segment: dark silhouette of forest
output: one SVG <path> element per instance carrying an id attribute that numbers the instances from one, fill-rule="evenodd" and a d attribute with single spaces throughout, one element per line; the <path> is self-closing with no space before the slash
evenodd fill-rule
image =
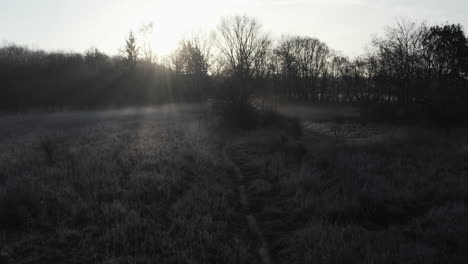
<path id="1" fill-rule="evenodd" d="M 273 102 L 330 103 L 366 105 L 368 112 L 388 118 L 414 118 L 436 120 L 446 120 L 450 115 L 454 122 L 465 121 L 468 107 L 468 41 L 460 24 L 428 25 L 401 19 L 393 25 L 386 28 L 383 35 L 374 37 L 368 50 L 360 56 L 351 59 L 333 50 L 325 43 L 316 38 L 299 36 L 284 36 L 278 40 L 273 40 L 263 29 L 256 19 L 244 16 L 223 18 L 215 34 L 207 38 L 196 38 L 182 41 L 174 53 L 164 60 L 156 60 L 150 46 L 144 41 L 139 45 L 138 34 L 130 33 L 126 39 L 120 55 L 112 57 L 94 48 L 84 53 L 58 52 L 47 52 L 11 44 L 0 47 L 0 69 L 1 87 L 0 108 L 4 111 L 21 111 L 31 109 L 58 110 L 64 108 L 89 108 L 131 106 L 143 106 L 182 101 L 201 101 L 215 97 L 242 104 L 254 98 L 265 98 Z"/>

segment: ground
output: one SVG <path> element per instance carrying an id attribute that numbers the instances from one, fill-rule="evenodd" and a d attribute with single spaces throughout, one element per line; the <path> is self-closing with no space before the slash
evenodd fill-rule
<path id="1" fill-rule="evenodd" d="M 301 119 L 302 134 L 285 126 L 262 128 L 249 132 L 227 129 L 213 116 L 208 105 L 168 105 L 156 108 L 46 114 L 8 115 L 0 118 L 0 263 L 262 263 L 258 236 L 265 240 L 272 263 L 464 263 L 468 256 L 468 213 L 464 205 L 468 198 L 468 139 L 464 130 L 441 131 L 437 129 L 361 122 L 357 110 L 350 108 L 303 107 L 281 107 L 283 114 Z M 258 227 L 258 233 L 253 232 L 248 216 L 253 216 Z M 245 194 L 246 204 L 242 202 L 241 188 Z"/>

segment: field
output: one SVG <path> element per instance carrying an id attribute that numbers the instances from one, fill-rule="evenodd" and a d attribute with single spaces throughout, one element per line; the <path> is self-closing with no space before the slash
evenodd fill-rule
<path id="1" fill-rule="evenodd" d="M 176 106 L 172 105 L 156 109 L 145 109 L 101 112 L 63 113 L 47 115 L 3 117 L 1 121 L 2 151 L 0 162 L 1 193 L 0 197 L 2 258 L 15 263 L 222 263 L 255 262 L 243 225 L 243 219 L 236 213 L 238 201 L 235 191 L 231 189 L 233 178 L 225 167 L 220 151 L 221 146 L 206 116 L 206 106 Z"/>
<path id="2" fill-rule="evenodd" d="M 96 112 L 72 112 L 48 114 L 6 115 L 0 119 L 0 263 L 264 263 L 270 261 L 274 263 L 465 263 L 468 256 L 468 212 L 465 207 L 468 196 L 468 135 L 464 129 L 453 129 L 449 135 L 437 129 L 361 122 L 357 112 L 351 108 L 301 107 L 282 107 L 280 112 L 300 120 L 301 130 L 291 129 L 293 121 L 286 118 L 284 124 L 245 131 L 228 129 L 212 114 L 208 105 L 168 105 L 160 107 Z"/>

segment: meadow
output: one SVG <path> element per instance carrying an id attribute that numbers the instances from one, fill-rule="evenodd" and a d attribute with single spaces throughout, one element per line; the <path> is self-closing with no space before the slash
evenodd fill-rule
<path id="1" fill-rule="evenodd" d="M 1 256 L 4 263 L 240 263 L 255 263 L 241 218 L 237 215 L 238 200 L 231 183 L 233 178 L 225 168 L 222 156 L 216 155 L 221 147 L 211 123 L 206 117 L 206 106 L 169 105 L 156 109 L 132 109 L 117 111 L 63 113 L 41 115 L 9 116 L 1 118 L 0 199 Z"/>
<path id="2" fill-rule="evenodd" d="M 258 234 L 267 242 L 269 258 L 275 263 L 464 263 L 468 256 L 468 212 L 465 207 L 468 196 L 468 137 L 465 129 L 452 129 L 449 134 L 436 128 L 395 124 L 364 122 L 355 110 L 347 108 L 332 111 L 323 107 L 281 107 L 280 112 L 289 117 L 278 117 L 282 122 L 247 131 L 229 128 L 205 104 L 171 104 L 153 108 L 133 108 L 118 110 L 41 114 L 3 115 L 0 119 L 0 263 L 264 263 L 260 249 Z M 255 219 L 258 233 L 253 232 L 247 215 Z M 243 204 L 241 191 L 248 202 Z"/>

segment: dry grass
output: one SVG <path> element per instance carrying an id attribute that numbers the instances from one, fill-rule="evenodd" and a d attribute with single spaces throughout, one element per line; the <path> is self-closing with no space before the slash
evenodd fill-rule
<path id="1" fill-rule="evenodd" d="M 271 242 L 276 259 L 282 263 L 464 263 L 468 256 L 465 250 L 468 246 L 468 211 L 465 206 L 468 196 L 468 139 L 463 131 L 455 132 L 449 138 L 439 131 L 416 128 L 390 127 L 392 132 L 387 131 L 380 125 L 327 122 L 329 123 L 307 123 L 306 136 L 299 140 L 274 133 L 259 133 L 255 136 L 249 136 L 230 149 L 252 186 L 269 186 L 269 188 L 249 188 L 250 196 L 255 197 L 256 215 L 260 219 Z"/>
<path id="2" fill-rule="evenodd" d="M 1 120 L 3 133 L 12 135 L 1 143 L 5 151 L 0 163 L 0 210 L 1 250 L 2 260 L 7 263 L 256 263 L 256 258 L 252 253 L 243 225 L 243 218 L 239 217 L 237 195 L 231 181 L 233 177 L 226 168 L 220 154 L 220 144 L 213 132 L 213 125 L 206 117 L 208 109 L 192 106 L 173 106 L 173 109 L 142 110 L 131 110 L 127 112 L 75 113 L 18 118 L 9 117 Z M 36 132 L 31 133 L 26 129 L 36 127 Z"/>
<path id="3" fill-rule="evenodd" d="M 220 130 L 209 112 L 209 106 L 171 106 L 155 109 L 0 117 L 0 246 L 0 263 L 258 263 L 253 239 L 250 235 L 238 199 L 236 176 L 223 160 L 222 149 L 226 142 L 225 133 L 228 129 Z M 268 126 L 259 130 L 234 135 L 237 139 L 228 149 L 229 154 L 240 167 L 250 204 L 270 245 L 276 263 L 465 263 L 468 256 L 468 211 L 465 204 L 468 199 L 468 139 L 464 130 L 452 131 L 449 137 L 437 130 L 328 120 L 324 122 L 289 122 L 290 126 Z M 305 126 L 304 136 L 297 132 Z"/>

